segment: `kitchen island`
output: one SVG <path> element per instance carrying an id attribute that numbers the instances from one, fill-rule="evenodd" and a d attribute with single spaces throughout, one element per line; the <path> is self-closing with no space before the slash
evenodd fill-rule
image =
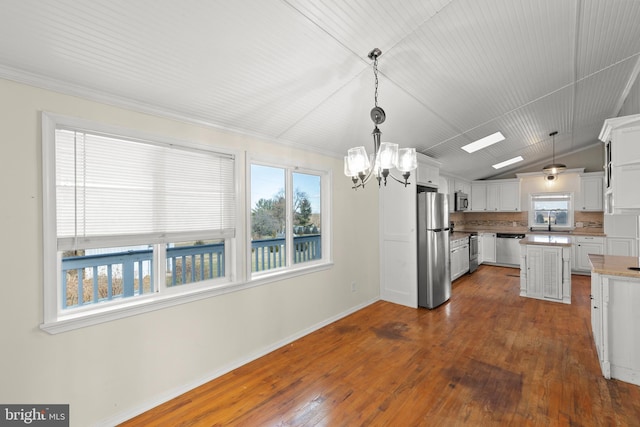
<path id="1" fill-rule="evenodd" d="M 638 257 L 589 254 L 589 259 L 592 268 L 591 275 L 591 321 L 594 340 L 603 376 L 607 378 L 614 378 L 640 386 L 640 309 L 640 261 Z"/>
<path id="2" fill-rule="evenodd" d="M 571 250 L 572 242 L 570 236 L 537 234 L 528 236 L 520 241 L 520 296 L 564 303 L 571 304 Z"/>

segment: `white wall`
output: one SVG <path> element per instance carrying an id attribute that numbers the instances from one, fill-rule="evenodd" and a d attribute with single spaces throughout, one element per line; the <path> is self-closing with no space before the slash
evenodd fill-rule
<path id="1" fill-rule="evenodd" d="M 521 209 L 524 211 L 530 211 L 530 194 L 541 193 L 564 192 L 574 192 L 574 200 L 577 200 L 580 193 L 580 175 L 577 173 L 563 173 L 558 175 L 558 179 L 550 183 L 543 178 L 542 174 L 534 176 L 526 176 L 522 177 L 520 185 L 521 197 Z"/>
<path id="2" fill-rule="evenodd" d="M 0 403 L 70 403 L 71 426 L 85 426 L 130 415 L 259 355 L 315 327 L 379 298 L 379 271 L 371 266 L 371 260 L 378 260 L 378 198 L 375 186 L 366 191 L 352 192 L 349 180 L 342 173 L 342 159 L 337 159 L 214 129 L 139 113 L 0 79 L 0 115 L 2 134 L 0 153 L 0 180 L 2 184 L 2 244 L 0 248 L 2 279 L 0 286 L 0 325 L 3 344 L 0 353 Z M 214 145 L 282 157 L 333 169 L 333 246 L 335 265 L 324 271 L 52 336 L 38 328 L 43 320 L 42 217 L 41 208 L 42 196 L 40 114 L 42 110 L 178 138 L 209 142 Z M 357 282 L 357 292 L 351 292 L 351 282 Z"/>

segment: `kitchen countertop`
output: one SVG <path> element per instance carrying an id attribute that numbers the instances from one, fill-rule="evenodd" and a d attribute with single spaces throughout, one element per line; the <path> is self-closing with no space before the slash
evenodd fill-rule
<path id="1" fill-rule="evenodd" d="M 516 227 L 484 226 L 472 227 L 474 226 L 466 226 L 455 230 L 458 232 L 476 232 L 480 233 L 484 232 L 493 233 L 503 233 L 524 234 L 549 235 L 549 232 L 545 230 L 535 231 L 530 231 L 528 227 Z M 592 228 L 585 227 L 581 228 L 576 228 L 570 231 L 563 232 L 559 231 L 551 233 L 551 235 L 560 235 L 595 236 L 605 237 L 603 228 Z"/>
<path id="2" fill-rule="evenodd" d="M 640 268 L 640 258 L 636 257 L 626 256 L 602 255 L 596 254 L 589 254 L 588 256 L 593 272 L 606 275 L 621 276 L 640 279 L 640 271 L 629 270 L 628 267 Z"/>
<path id="3" fill-rule="evenodd" d="M 566 235 L 555 235 L 531 234 L 525 238 L 520 240 L 520 245 L 534 245 L 557 246 L 571 246 L 572 244 L 570 236 Z"/>
<path id="4" fill-rule="evenodd" d="M 455 231 L 451 233 L 450 234 L 450 239 L 451 241 L 455 240 L 468 238 L 470 235 L 470 233 L 468 232 L 461 232 Z"/>

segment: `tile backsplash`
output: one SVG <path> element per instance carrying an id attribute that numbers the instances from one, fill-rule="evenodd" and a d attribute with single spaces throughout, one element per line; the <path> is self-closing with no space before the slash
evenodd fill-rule
<path id="1" fill-rule="evenodd" d="M 466 227 L 472 228 L 493 227 L 503 227 L 528 228 L 528 212 L 523 212 L 454 212 L 450 213 L 450 222 L 454 223 L 455 228 L 462 229 Z M 582 223 L 582 228 L 603 228 L 603 221 L 604 217 L 603 212 L 582 212 L 576 211 L 574 214 L 574 223 Z"/>

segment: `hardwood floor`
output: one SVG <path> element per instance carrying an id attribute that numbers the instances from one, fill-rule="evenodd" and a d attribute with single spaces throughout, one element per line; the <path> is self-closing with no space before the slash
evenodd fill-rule
<path id="1" fill-rule="evenodd" d="M 640 426 L 640 387 L 602 377 L 591 335 L 589 298 L 590 277 L 572 275 L 573 293 L 571 306 L 519 297 L 519 270 L 482 265 L 473 275 L 467 275 L 454 282 L 452 300 L 435 310 L 413 309 L 385 302 L 378 302 L 368 307 L 130 420 L 125 426 L 169 425 L 174 426 L 270 425 L 323 426 L 385 425 L 400 426 L 510 425 L 519 426 Z"/>

